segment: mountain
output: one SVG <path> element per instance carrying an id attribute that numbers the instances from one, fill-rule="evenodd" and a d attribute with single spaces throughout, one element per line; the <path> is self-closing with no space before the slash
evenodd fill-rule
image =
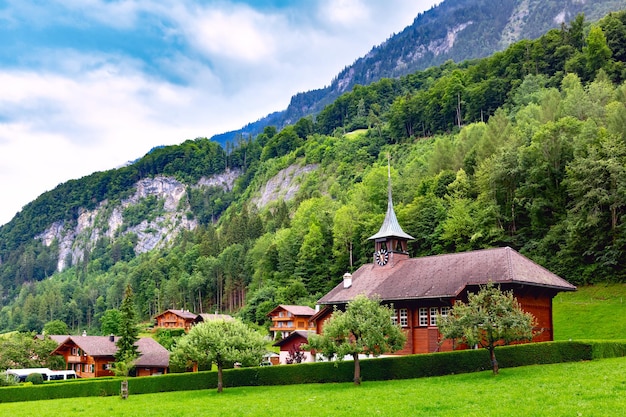
<path id="1" fill-rule="evenodd" d="M 64 183 L 27 204 L 19 214 L 0 229 L 0 330 L 40 330 L 45 322 L 61 319 L 75 332 L 86 328 L 97 334 L 103 314 L 120 306 L 127 284 L 133 287 L 138 315 L 146 321 L 166 308 L 229 312 L 256 324 L 264 325 L 269 311 L 279 304 L 312 305 L 347 272 L 372 261 L 372 242 L 367 239 L 378 231 L 386 210 L 390 173 L 395 211 L 404 231 L 416 238 L 408 244 L 413 257 L 507 245 L 575 284 L 626 282 L 626 115 L 626 11 L 620 11 L 591 24 L 581 17 L 534 40 L 521 40 L 488 57 L 457 63 L 451 61 L 397 78 L 385 78 L 342 94 L 313 119 L 303 118 L 279 130 L 268 126 L 253 138 L 242 138 L 227 150 L 207 137 L 187 141 L 179 145 L 158 147 L 131 164 Z"/>
<path id="2" fill-rule="evenodd" d="M 412 24 L 371 50 L 367 55 L 358 59 L 338 74 L 327 87 L 297 94 L 292 97 L 287 109 L 273 113 L 240 129 L 213 136 L 212 140 L 225 145 L 226 141 L 235 142 L 238 137 L 258 134 L 267 126 L 273 125 L 279 128 L 297 122 L 300 118 L 316 114 L 342 94 L 349 91 L 356 85 L 368 85 L 383 78 L 396 78 L 443 63 L 449 60 L 456 62 L 488 56 L 497 51 L 503 50 L 511 44 L 522 39 L 535 39 L 549 30 L 568 23 L 579 14 L 584 14 L 587 21 L 594 21 L 612 11 L 617 11 L 626 7 L 626 0 L 503 0 L 499 1 L 479 0 L 446 0 L 427 11 L 418 15 Z"/>

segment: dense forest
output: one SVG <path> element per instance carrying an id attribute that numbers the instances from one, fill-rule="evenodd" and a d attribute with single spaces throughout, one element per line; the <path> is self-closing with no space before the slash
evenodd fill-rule
<path id="1" fill-rule="evenodd" d="M 45 323 L 60 318 L 74 331 L 99 332 L 106 313 L 119 308 L 126 285 L 130 283 L 143 321 L 166 308 L 183 308 L 198 312 L 226 311 L 265 326 L 268 312 L 280 303 L 310 305 L 341 280 L 343 273 L 371 260 L 373 245 L 366 239 L 379 229 L 387 205 L 387 155 L 390 155 L 394 205 L 402 228 L 416 239 L 409 244 L 412 257 L 508 245 L 577 285 L 626 281 L 626 227 L 623 217 L 626 199 L 626 11 L 609 15 L 596 24 L 586 24 L 583 16 L 535 40 L 525 40 L 487 58 L 459 63 L 450 62 L 397 79 L 384 79 L 369 86 L 358 86 L 329 105 L 316 117 L 307 117 L 281 130 L 269 127 L 255 137 L 242 137 L 224 148 L 206 139 L 189 140 L 180 145 L 156 148 L 130 166 L 65 183 L 34 201 L 0 231 L 0 279 L 2 302 L 0 329 L 40 330 Z M 34 237 L 54 221 L 74 222 L 80 209 L 106 200 L 112 205 L 130 193 L 137 179 L 158 175 L 170 175 L 187 184 L 230 167 L 242 170 L 233 190 L 189 189 L 187 195 L 191 209 L 186 215 L 199 220 L 197 229 L 183 232 L 171 247 L 138 255 L 133 249 L 133 234 L 99 239 L 89 257 L 58 273 L 54 243 L 47 247 Z M 295 198 L 258 207 L 250 202 L 259 189 L 282 169 L 295 165 L 316 167 L 301 182 Z M 147 201 L 127 217 L 151 216 L 160 209 L 159 201 Z"/>

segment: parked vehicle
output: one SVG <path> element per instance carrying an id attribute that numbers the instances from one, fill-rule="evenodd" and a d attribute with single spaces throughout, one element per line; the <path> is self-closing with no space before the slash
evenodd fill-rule
<path id="1" fill-rule="evenodd" d="M 73 379 L 78 378 L 74 370 L 51 370 L 48 368 L 25 368 L 23 369 L 7 369 L 6 374 L 14 377 L 17 382 L 25 382 L 26 378 L 30 375 L 36 373 L 41 374 L 44 381 L 61 380 Z"/>

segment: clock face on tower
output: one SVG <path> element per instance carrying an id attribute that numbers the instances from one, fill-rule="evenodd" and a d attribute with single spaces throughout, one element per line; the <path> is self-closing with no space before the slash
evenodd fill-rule
<path id="1" fill-rule="evenodd" d="M 384 249 L 379 249 L 381 250 L 376 251 L 374 255 L 376 263 L 381 266 L 385 266 L 388 261 L 389 257 L 388 251 Z"/>

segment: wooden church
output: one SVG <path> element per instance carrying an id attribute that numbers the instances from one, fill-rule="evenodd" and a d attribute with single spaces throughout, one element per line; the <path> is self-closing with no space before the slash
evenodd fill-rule
<path id="1" fill-rule="evenodd" d="M 335 306 L 342 310 L 356 296 L 361 294 L 379 298 L 383 304 L 393 305 L 394 313 L 392 320 L 403 328 L 407 336 L 406 346 L 397 354 L 410 354 L 452 350 L 452 341 L 442 343 L 437 324 L 437 315 L 446 316 L 457 299 L 466 302 L 468 292 L 478 292 L 479 286 L 492 282 L 504 290 L 512 290 L 523 310 L 532 313 L 537 320 L 538 327 L 534 330 L 540 331 L 532 341 L 553 341 L 552 299 L 561 291 L 576 291 L 575 286 L 509 247 L 497 248 L 416 258 L 411 258 L 407 251 L 407 242 L 414 238 L 403 231 L 396 217 L 391 196 L 391 183 L 389 178 L 387 213 L 380 230 L 370 238 L 374 243 L 373 262 L 362 266 L 352 274 L 346 273 L 343 281 L 318 301 L 319 310 L 311 319 L 315 324 L 316 333 L 321 333 L 325 322 L 331 315 Z"/>

